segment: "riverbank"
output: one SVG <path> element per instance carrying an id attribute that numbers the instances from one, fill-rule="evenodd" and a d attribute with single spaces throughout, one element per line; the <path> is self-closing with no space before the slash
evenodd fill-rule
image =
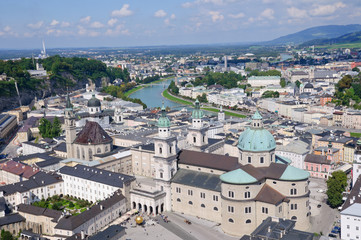
<path id="1" fill-rule="evenodd" d="M 176 97 L 175 96 L 170 94 L 168 91 L 168 89 L 166 89 L 162 92 L 162 96 L 166 98 L 171 101 L 182 104 L 187 105 L 193 105 L 193 102 L 187 101 L 183 99 Z"/>
<path id="2" fill-rule="evenodd" d="M 187 105 L 193 105 L 194 103 L 183 99 L 170 94 L 168 91 L 168 89 L 165 89 L 161 95 L 171 101 L 182 104 Z M 225 113 L 225 115 L 235 117 L 241 118 L 245 118 L 248 116 L 244 115 L 235 113 L 234 112 L 224 111 Z M 219 109 L 215 108 L 208 107 L 204 107 L 200 109 L 202 109 L 206 111 L 219 113 Z"/>
<path id="3" fill-rule="evenodd" d="M 135 87 L 124 93 L 125 96 L 128 97 L 132 94 L 141 89 L 148 86 L 149 85 L 158 83 L 168 80 L 172 78 L 174 78 L 174 76 L 169 76 L 171 77 L 163 78 L 162 78 L 156 81 L 145 84 L 143 84 L 140 86 Z"/>
<path id="4" fill-rule="evenodd" d="M 235 113 L 234 112 L 224 111 L 225 115 L 235 117 L 241 118 L 245 118 L 248 116 L 244 115 Z M 205 108 L 200 108 L 206 111 L 214 112 L 218 113 L 220 110 L 215 108 L 203 107 Z"/>

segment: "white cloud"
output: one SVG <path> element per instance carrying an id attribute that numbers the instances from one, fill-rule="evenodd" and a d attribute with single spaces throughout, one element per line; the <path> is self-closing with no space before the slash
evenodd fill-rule
<path id="1" fill-rule="evenodd" d="M 90 27 L 95 28 L 100 28 L 104 27 L 104 24 L 101 23 L 97 21 L 96 21 L 92 23 L 91 23 Z"/>
<path id="2" fill-rule="evenodd" d="M 68 22 L 63 21 L 60 26 L 66 28 L 64 27 L 69 27 L 70 25 L 70 23 Z"/>
<path id="3" fill-rule="evenodd" d="M 173 13 L 170 17 L 170 19 L 175 19 L 176 17 L 175 13 L 174 15 Z"/>
<path id="4" fill-rule="evenodd" d="M 260 15 L 261 18 L 263 18 L 272 19 L 270 20 L 274 19 L 274 10 L 270 8 L 268 8 L 264 10 Z"/>
<path id="5" fill-rule="evenodd" d="M 100 33 L 95 31 L 90 31 L 88 34 L 88 36 L 92 37 L 96 37 L 100 35 Z"/>
<path id="6" fill-rule="evenodd" d="M 27 25 L 29 27 L 33 29 L 40 29 L 43 25 L 44 22 L 42 21 L 40 21 L 36 23 L 31 23 Z"/>
<path id="7" fill-rule="evenodd" d="M 236 19 L 242 18 L 245 17 L 245 14 L 241 12 L 237 14 L 229 14 L 229 17 Z"/>
<path id="8" fill-rule="evenodd" d="M 118 21 L 116 18 L 112 18 L 106 23 L 110 26 L 114 26 Z"/>
<path id="9" fill-rule="evenodd" d="M 208 4 L 210 3 L 216 5 L 222 5 L 226 3 L 227 2 L 234 2 L 234 0 L 196 0 L 193 2 L 186 2 L 182 4 L 183 9 L 184 8 L 188 8 L 192 7 L 196 5 L 204 4 Z"/>
<path id="10" fill-rule="evenodd" d="M 313 16 L 325 16 L 333 14 L 338 9 L 346 7 L 346 5 L 342 2 L 338 2 L 333 4 L 327 5 L 314 5 L 314 9 L 311 10 L 310 13 Z"/>
<path id="11" fill-rule="evenodd" d="M 111 16 L 116 17 L 123 17 L 132 15 L 134 13 L 130 10 L 129 9 L 130 5 L 128 4 L 124 4 L 121 9 L 112 11 Z"/>
<path id="12" fill-rule="evenodd" d="M 211 16 L 213 22 L 222 21 L 224 18 L 224 16 L 217 11 L 209 11 L 209 15 Z"/>
<path id="13" fill-rule="evenodd" d="M 154 14 L 155 17 L 162 18 L 166 16 L 167 14 L 164 10 L 160 9 L 161 10 L 156 11 Z"/>
<path id="14" fill-rule="evenodd" d="M 124 24 L 119 24 L 113 29 L 109 29 L 104 33 L 109 36 L 124 35 L 131 35 L 128 29 L 126 29 Z"/>
<path id="15" fill-rule="evenodd" d="M 5 26 L 3 30 L 5 32 L 10 32 L 11 31 L 11 27 L 9 26 Z"/>
<path id="16" fill-rule="evenodd" d="M 166 25 L 170 25 L 170 19 L 168 18 L 167 17 L 164 21 L 164 22 Z"/>
<path id="17" fill-rule="evenodd" d="M 289 7 L 291 8 L 287 8 L 287 12 L 290 17 L 295 18 L 307 18 L 308 16 L 308 15 L 306 10 L 299 9 L 295 7 Z"/>
<path id="18" fill-rule="evenodd" d="M 58 21 L 54 19 L 55 20 L 51 20 L 53 21 L 49 24 L 52 26 L 55 26 L 59 24 L 59 21 Z"/>
<path id="19" fill-rule="evenodd" d="M 91 16 L 86 16 L 88 17 L 81 18 L 80 21 L 82 23 L 89 23 L 91 20 Z"/>

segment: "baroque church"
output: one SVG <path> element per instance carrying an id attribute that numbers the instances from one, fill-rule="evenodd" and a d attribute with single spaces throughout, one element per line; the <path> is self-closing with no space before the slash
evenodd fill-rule
<path id="1" fill-rule="evenodd" d="M 229 235 L 240 236 L 253 232 L 261 222 L 270 216 L 289 219 L 296 221 L 296 228 L 300 230 L 308 230 L 310 223 L 310 216 L 308 180 L 309 172 L 290 166 L 290 160 L 275 154 L 276 143 L 271 133 L 263 127 L 263 120 L 258 110 L 252 117 L 250 127 L 240 134 L 238 142 L 238 157 L 227 156 L 221 152 L 218 146 L 213 152 L 211 148 L 220 143 L 211 143 L 207 136 L 207 127 L 203 120 L 204 115 L 197 100 L 192 115 L 191 125 L 188 129 L 187 140 L 189 148 L 180 150 L 177 147 L 177 139 L 171 130 L 171 122 L 167 116 L 163 103 L 157 125 L 158 131 L 152 143 L 131 147 L 132 161 L 132 172 L 136 177 L 136 183 L 130 191 L 129 196 L 130 206 L 149 214 L 156 214 L 166 211 L 172 211 L 200 217 L 220 224 L 223 231 Z M 112 148 L 112 140 L 98 124 L 93 122 L 88 122 L 77 136 L 75 130 L 75 117 L 68 97 L 65 113 L 66 142 L 68 158 L 77 158 L 88 161 L 92 161 L 92 154 L 109 152 Z"/>

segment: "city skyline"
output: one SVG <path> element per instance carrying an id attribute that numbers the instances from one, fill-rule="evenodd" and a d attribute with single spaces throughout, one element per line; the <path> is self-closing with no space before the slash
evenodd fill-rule
<path id="1" fill-rule="evenodd" d="M 2 49 L 18 49 L 41 48 L 41 40 L 45 40 L 47 48 L 68 47 L 120 47 L 166 45 L 258 42 L 270 40 L 314 26 L 338 24 L 351 24 L 360 22 L 361 3 L 355 0 L 345 1 L 327 1 L 321 0 L 316 3 L 309 0 L 294 1 L 288 0 L 259 0 L 255 1 L 245 0 L 241 1 L 233 0 L 194 0 L 188 1 L 180 0 L 163 2 L 159 1 L 139 1 L 135 2 L 110 0 L 106 3 L 97 1 L 83 1 L 71 2 L 67 0 L 60 2 L 51 2 L 40 0 L 30 0 L 32 1 L 0 2 L 0 8 L 6 9 L 0 18 L 0 45 Z"/>

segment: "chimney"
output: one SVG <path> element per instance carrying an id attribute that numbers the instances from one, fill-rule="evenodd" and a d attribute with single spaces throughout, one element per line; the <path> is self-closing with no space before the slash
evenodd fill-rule
<path id="1" fill-rule="evenodd" d="M 81 240 L 84 240 L 85 238 L 85 234 L 83 230 L 81 232 Z"/>

